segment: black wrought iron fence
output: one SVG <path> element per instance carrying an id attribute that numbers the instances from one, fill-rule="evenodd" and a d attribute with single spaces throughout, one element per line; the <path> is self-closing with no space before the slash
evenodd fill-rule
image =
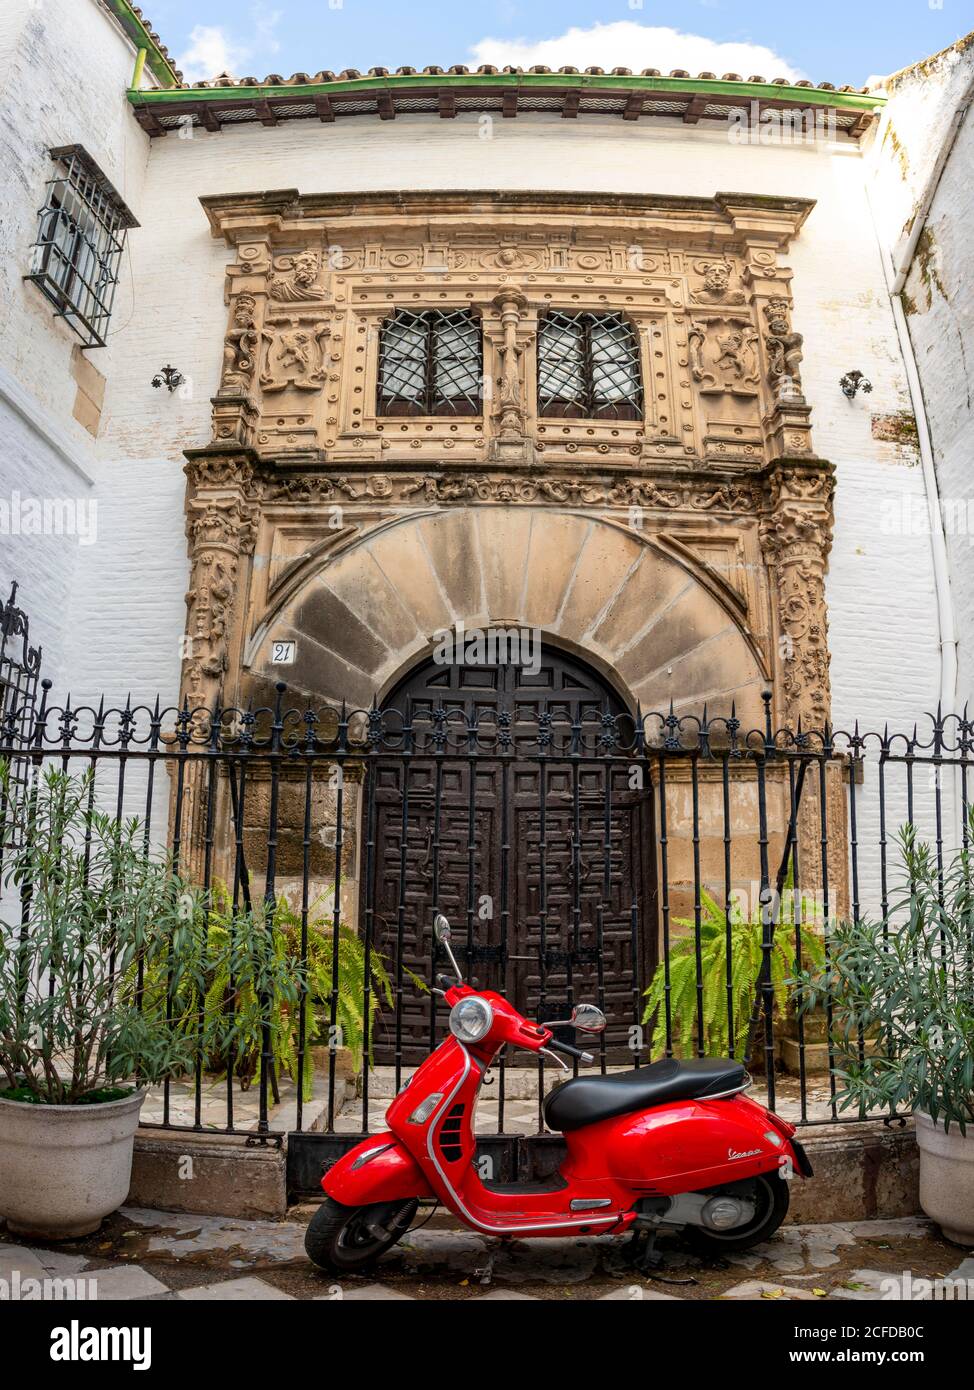
<path id="1" fill-rule="evenodd" d="M 0 788 L 0 824 L 10 823 L 15 813 L 16 801 L 22 795 L 27 776 L 28 763 L 24 755 L 32 737 L 38 681 L 42 655 L 40 647 L 31 645 L 28 615 L 16 604 L 18 585 L 13 582 L 8 599 L 0 605 L 0 726 L 4 731 L 4 741 L 8 746 L 9 775 L 4 786 Z M 2 843 L 0 843 L 0 871 L 2 871 Z"/>
<path id="2" fill-rule="evenodd" d="M 93 795 L 116 816 L 139 816 L 146 848 L 168 846 L 178 871 L 238 910 L 262 902 L 308 969 L 298 1002 L 278 1017 L 287 1047 L 262 1034 L 248 1059 L 238 1056 L 217 1071 L 201 1056 L 193 1074 L 167 1084 L 145 1110 L 150 1124 L 245 1134 L 255 1143 L 312 1133 L 340 1147 L 380 1123 L 387 1100 L 444 1032 L 447 1011 L 431 989 L 445 964 L 431 929 L 436 910 L 451 917 L 460 964 L 483 987 L 501 990 L 529 1017 L 555 1020 L 581 998 L 599 1003 L 610 1023 L 597 1048 L 599 1068 L 637 1067 L 665 1053 L 743 1055 L 771 1105 L 803 1125 L 863 1117 L 838 1110 L 836 1074 L 843 1061 L 830 1016 L 804 1016 L 791 1008 L 781 975 L 828 956 L 830 933 L 838 917 L 891 916 L 896 899 L 896 830 L 909 820 L 931 842 L 939 865 L 965 837 L 974 728 L 965 716 L 931 716 L 910 733 L 780 729 L 772 724 L 770 696 L 755 728 L 730 714 L 616 713 L 598 705 L 568 709 L 555 702 L 479 712 L 429 700 L 392 710 L 291 707 L 282 684 L 274 707 L 206 710 L 141 704 L 56 706 L 47 681 L 25 724 L 22 702 L 4 707 L 0 757 L 25 759 L 29 778 L 49 767 L 93 772 Z M 540 1131 L 542 1093 L 554 1079 L 550 1065 L 502 1056 L 479 1123 L 494 1134 Z"/>

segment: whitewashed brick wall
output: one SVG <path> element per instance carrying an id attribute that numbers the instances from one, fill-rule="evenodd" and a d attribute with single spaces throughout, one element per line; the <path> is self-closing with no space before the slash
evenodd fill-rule
<path id="1" fill-rule="evenodd" d="M 85 147 L 138 216 L 149 142 L 132 117 L 124 97 L 134 64 L 134 49 L 95 0 L 46 0 L 42 6 L 23 0 L 6 0 L 0 8 L 0 416 L 0 497 L 91 499 L 98 454 L 97 442 L 73 417 L 76 384 L 70 369 L 71 353 L 78 340 L 34 284 L 23 281 L 52 169 L 49 148 L 78 143 Z M 77 589 L 78 544 L 74 537 L 0 535 L 0 587 L 15 577 L 20 583 L 20 598 L 31 617 L 32 634 L 45 647 L 44 671 L 59 683 L 71 675 L 65 666 L 70 602 Z M 113 321 L 116 334 L 133 317 L 132 267 L 125 257 Z M 117 351 L 115 336 L 108 347 L 91 351 L 91 363 L 110 380 Z"/>
<path id="2" fill-rule="evenodd" d="M 947 542 L 959 645 L 958 655 L 960 700 L 974 695 L 974 467 L 974 282 L 972 278 L 971 228 L 974 223 L 974 119 L 968 111 L 943 172 L 905 288 L 908 325 L 922 385 L 941 495 L 948 513 Z M 974 73 L 974 46 L 963 43 L 897 78 L 892 88 L 887 137 L 872 156 L 874 195 L 887 244 L 895 246 L 913 213 L 952 118 Z"/>

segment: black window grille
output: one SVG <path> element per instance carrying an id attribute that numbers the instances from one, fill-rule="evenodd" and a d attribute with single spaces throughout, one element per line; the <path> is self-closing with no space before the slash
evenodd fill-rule
<path id="1" fill-rule="evenodd" d="M 138 225 L 125 203 L 80 145 L 50 150 L 56 169 L 47 184 L 45 207 L 40 209 L 38 235 L 33 247 L 30 273 L 25 277 L 35 282 L 87 347 L 104 346 L 118 279 L 118 270 L 127 230 Z"/>
<path id="2" fill-rule="evenodd" d="M 477 317 L 465 310 L 454 312 L 398 310 L 381 328 L 378 397 L 378 413 L 386 416 L 479 415 L 482 411 L 482 349 L 481 326 Z"/>
<path id="3" fill-rule="evenodd" d="M 539 326 L 538 349 L 538 412 L 543 417 L 625 420 L 641 420 L 643 411 L 639 345 L 636 333 L 627 319 L 619 314 L 576 313 L 551 310 Z"/>

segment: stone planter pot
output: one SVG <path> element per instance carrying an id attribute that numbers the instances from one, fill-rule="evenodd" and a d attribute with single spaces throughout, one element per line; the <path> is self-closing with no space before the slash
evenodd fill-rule
<path id="1" fill-rule="evenodd" d="M 0 1213 L 13 1234 L 52 1240 L 72 1239 L 96 1231 L 103 1218 L 124 1203 L 130 1184 L 134 1138 L 146 1092 L 143 1088 L 122 1100 L 90 1105 L 39 1105 L 0 1098 Z"/>
<path id="2" fill-rule="evenodd" d="M 915 1115 L 917 1141 L 920 1154 L 920 1205 L 925 1214 L 937 1223 L 947 1239 L 963 1246 L 974 1246 L 974 1127 L 968 1126 L 966 1135 L 962 1135 L 956 1125 L 952 1123 L 949 1133 L 925 1113 L 918 1110 Z"/>
<path id="3" fill-rule="evenodd" d="M 828 1020 L 825 1008 L 818 1007 L 805 1013 L 801 1033 L 804 1043 L 805 1076 L 829 1076 Z M 789 1008 L 784 1018 L 776 1022 L 776 1038 L 778 1059 L 784 1071 L 793 1076 L 801 1074 L 801 1054 L 798 1019 L 793 1009 Z M 867 1056 L 875 1055 L 880 1049 L 878 1026 L 867 1033 L 864 1040 L 864 1051 Z M 841 1040 L 833 1034 L 832 1053 L 838 1068 L 845 1067 L 851 1056 L 844 1052 Z M 858 1057 L 858 1048 L 854 1047 L 851 1057 Z"/>

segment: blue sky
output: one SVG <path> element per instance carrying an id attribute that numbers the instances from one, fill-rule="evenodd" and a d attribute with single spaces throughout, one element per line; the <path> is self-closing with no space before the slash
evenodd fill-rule
<path id="1" fill-rule="evenodd" d="M 237 76 L 367 67 L 488 62 L 644 68 L 727 71 L 862 85 L 870 76 L 888 73 L 941 49 L 974 28 L 974 0 L 714 0 L 280 0 L 143 0 L 143 9 L 190 79 L 212 76 L 226 66 Z"/>

